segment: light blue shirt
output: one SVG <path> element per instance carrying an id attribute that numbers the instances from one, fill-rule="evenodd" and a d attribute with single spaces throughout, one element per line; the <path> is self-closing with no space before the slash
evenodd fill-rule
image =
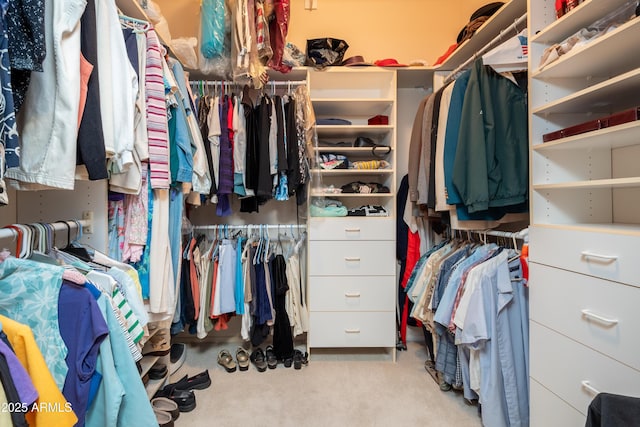
<path id="1" fill-rule="evenodd" d="M 452 272 L 436 311 L 434 314 L 434 321 L 448 327 L 451 317 L 456 296 L 463 274 L 469 267 L 482 259 L 487 257 L 491 251 L 498 247 L 494 243 L 488 245 L 484 245 L 478 248 L 470 255 L 466 258 L 462 260 L 453 267 L 454 271 Z"/>
<path id="2" fill-rule="evenodd" d="M 90 427 L 118 426 L 125 427 L 135 426 L 146 427 L 157 427 L 158 423 L 139 374 L 120 324 L 114 313 L 110 303 L 105 295 L 101 295 L 98 299 L 98 304 L 109 328 L 109 334 L 101 344 L 96 369 L 101 373 L 103 377 L 95 398 L 87 413 L 85 426 Z"/>
<path id="3" fill-rule="evenodd" d="M 482 415 L 483 425 L 495 427 L 505 426 L 516 427 L 529 425 L 528 383 L 526 364 L 528 356 L 524 352 L 524 339 L 522 326 L 520 324 L 522 305 L 515 294 L 513 286 L 522 286 L 521 282 L 512 282 L 509 268 L 507 251 L 503 251 L 494 258 L 486 262 L 473 278 L 479 282 L 471 295 L 463 329 L 460 334 L 460 343 L 478 351 L 481 374 L 480 383 L 480 398 L 483 408 Z"/>

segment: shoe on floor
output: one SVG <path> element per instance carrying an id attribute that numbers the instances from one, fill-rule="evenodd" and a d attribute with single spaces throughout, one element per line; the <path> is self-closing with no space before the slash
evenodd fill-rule
<path id="1" fill-rule="evenodd" d="M 211 381 L 208 370 L 206 370 L 196 375 L 191 377 L 184 377 L 175 384 L 175 388 L 181 390 L 195 390 L 193 389 L 202 390 L 207 388 L 211 385 Z"/>
<path id="2" fill-rule="evenodd" d="M 175 373 L 184 363 L 186 359 L 186 353 L 187 351 L 186 344 L 182 343 L 172 343 L 170 350 L 170 367 L 169 369 L 171 374 Z"/>
<path id="3" fill-rule="evenodd" d="M 236 363 L 231 355 L 228 350 L 224 349 L 219 352 L 218 357 L 218 364 L 221 366 L 229 373 L 235 372 L 237 368 L 237 364 Z"/>
<path id="4" fill-rule="evenodd" d="M 174 427 L 174 421 L 171 415 L 171 414 L 154 408 L 153 410 L 157 420 L 159 427 Z"/>
<path id="5" fill-rule="evenodd" d="M 264 352 L 261 348 L 257 348 L 252 352 L 250 356 L 250 360 L 254 365 L 259 372 L 265 372 L 267 368 L 267 364 L 265 358 Z"/>
<path id="6" fill-rule="evenodd" d="M 177 403 L 170 399 L 165 397 L 156 397 L 151 400 L 151 404 L 154 411 L 160 411 L 164 412 L 169 413 L 174 421 L 179 418 L 180 412 Z"/>
<path id="7" fill-rule="evenodd" d="M 236 352 L 236 358 L 240 371 L 247 371 L 249 367 L 250 361 L 250 356 L 248 352 L 243 348 L 239 346 Z"/>
<path id="8" fill-rule="evenodd" d="M 191 391 L 186 390 L 182 390 L 175 388 L 175 385 L 171 384 L 164 387 L 155 394 L 153 398 L 160 397 L 164 397 L 168 398 L 176 403 L 180 412 L 189 412 L 196 408 L 196 401 L 195 394 Z"/>
<path id="9" fill-rule="evenodd" d="M 277 366 L 277 358 L 274 351 L 272 346 L 270 345 L 266 347 L 265 353 L 266 357 L 267 365 L 269 369 L 275 369 Z"/>

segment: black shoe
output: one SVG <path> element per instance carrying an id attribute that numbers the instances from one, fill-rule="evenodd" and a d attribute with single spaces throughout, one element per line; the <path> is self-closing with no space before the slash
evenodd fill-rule
<path id="1" fill-rule="evenodd" d="M 294 352 L 293 361 L 294 369 L 298 370 L 302 368 L 302 365 L 307 365 L 308 363 L 308 356 L 307 352 L 302 353 L 301 351 L 296 349 Z"/>
<path id="2" fill-rule="evenodd" d="M 265 356 L 262 349 L 261 348 L 257 348 L 251 353 L 250 358 L 251 361 L 259 372 L 265 372 L 267 368 L 267 364 L 265 360 Z"/>
<path id="3" fill-rule="evenodd" d="M 191 377 L 183 377 L 179 382 L 175 383 L 175 388 L 181 390 L 195 390 L 193 389 L 202 390 L 207 388 L 211 385 L 211 381 L 208 370 L 206 370 L 196 375 Z"/>
<path id="4" fill-rule="evenodd" d="M 167 366 L 165 364 L 161 363 L 157 363 L 152 366 L 148 372 L 149 375 L 149 379 L 156 380 L 162 379 L 167 376 L 168 372 Z"/>
<path id="5" fill-rule="evenodd" d="M 186 344 L 182 343 L 172 343 L 170 351 L 170 374 L 174 373 L 183 365 L 186 358 Z"/>
<path id="6" fill-rule="evenodd" d="M 275 369 L 277 366 L 277 358 L 274 351 L 272 346 L 271 345 L 266 347 L 266 352 L 265 350 L 267 365 L 269 369 Z"/>
<path id="7" fill-rule="evenodd" d="M 164 387 L 157 392 L 153 397 L 166 397 L 174 401 L 177 405 L 180 412 L 189 412 L 196 408 L 196 403 L 195 394 L 191 391 L 177 389 L 174 384 L 169 384 Z"/>

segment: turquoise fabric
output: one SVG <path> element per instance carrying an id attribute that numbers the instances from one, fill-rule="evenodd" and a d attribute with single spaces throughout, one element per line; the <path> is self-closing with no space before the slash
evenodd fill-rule
<path id="1" fill-rule="evenodd" d="M 63 267 L 40 263 L 25 259 L 11 257 L 0 263 L 0 314 L 15 320 L 30 327 L 33 332 L 34 337 L 50 371 L 58 387 L 62 391 L 68 370 L 65 360 L 68 350 L 60 334 L 58 319 L 58 299 L 62 282 Z"/>
<path id="2" fill-rule="evenodd" d="M 143 384 L 134 361 L 132 357 L 123 331 L 106 296 L 102 295 L 98 300 L 98 304 L 109 328 L 109 336 L 102 342 L 96 368 L 103 376 L 102 381 L 92 405 L 87 412 L 86 427 L 102 427 L 107 426 L 120 427 L 157 427 L 158 424 Z"/>

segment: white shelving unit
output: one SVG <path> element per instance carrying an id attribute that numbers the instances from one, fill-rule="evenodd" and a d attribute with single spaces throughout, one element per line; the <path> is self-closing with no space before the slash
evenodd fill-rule
<path id="1" fill-rule="evenodd" d="M 640 377 L 640 354 L 636 348 L 637 308 L 631 302 L 640 299 L 640 284 L 636 250 L 640 235 L 640 168 L 637 161 L 640 155 L 639 122 L 633 122 L 543 143 L 544 134 L 638 106 L 640 97 L 640 58 L 629 51 L 640 34 L 640 18 L 630 20 L 609 33 L 539 69 L 538 65 L 544 50 L 596 21 L 625 2 L 621 0 L 608 1 L 586 0 L 568 14 L 555 20 L 554 1 L 529 1 L 530 101 L 531 189 L 530 272 L 531 426 L 584 424 L 588 406 L 598 391 L 639 397 L 637 382 Z M 549 348 L 573 363 L 556 364 L 550 360 Z"/>
<path id="2" fill-rule="evenodd" d="M 308 269 L 309 281 L 308 304 L 310 315 L 308 342 L 309 348 L 388 348 L 395 361 L 395 213 L 396 173 L 396 101 L 397 79 L 396 71 L 376 67 L 362 68 L 335 67 L 324 71 L 309 71 L 309 87 L 316 118 L 341 118 L 350 121 L 352 125 L 317 125 L 319 141 L 346 142 L 348 146 L 359 136 L 369 137 L 377 143 L 390 147 L 390 151 L 379 149 L 374 157 L 371 148 L 343 146 L 315 148 L 317 154 L 332 153 L 345 155 L 350 161 L 383 159 L 389 162 L 390 168 L 365 170 L 346 169 L 324 170 L 314 167 L 312 174 L 317 181 L 312 184 L 310 199 L 329 197 L 337 199 L 350 209 L 365 205 L 381 205 L 390 215 L 386 217 L 309 217 L 309 256 Z M 324 188 L 332 184 L 336 188 L 355 181 L 380 183 L 389 189 L 389 193 L 357 194 L 352 193 L 326 194 Z M 377 115 L 388 115 L 389 125 L 368 125 L 368 119 Z M 418 82 L 417 76 L 426 76 L 425 71 L 420 69 L 420 73 L 411 77 L 413 84 Z"/>

